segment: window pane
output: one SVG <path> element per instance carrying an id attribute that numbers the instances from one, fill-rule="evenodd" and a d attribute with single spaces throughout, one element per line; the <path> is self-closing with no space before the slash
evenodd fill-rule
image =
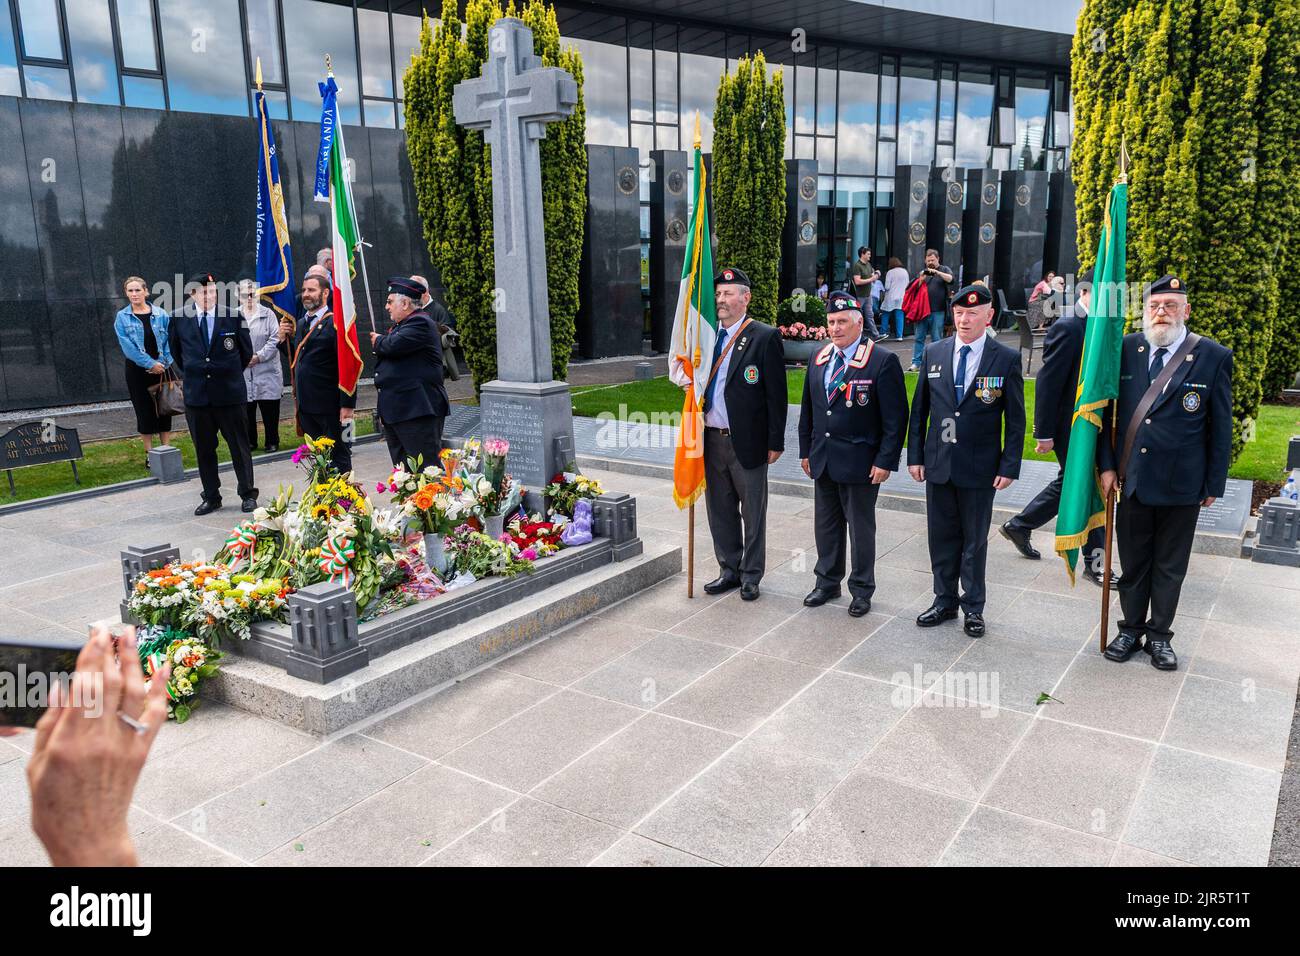
<path id="1" fill-rule="evenodd" d="M 795 66 L 784 71 L 785 82 L 794 84 L 794 131 L 798 134 L 810 134 L 815 132 L 815 106 L 816 90 L 815 69 L 810 66 Z"/>
<path id="2" fill-rule="evenodd" d="M 330 53 L 338 91 L 339 116 L 343 123 L 358 125 L 360 120 L 356 56 L 351 8 L 315 0 L 283 0 L 283 9 L 292 115 L 297 121 L 319 122 L 322 102 L 318 86 L 325 78 L 324 55 Z"/>
<path id="3" fill-rule="evenodd" d="M 116 0 L 117 5 L 118 27 L 124 66 L 128 68 L 154 71 L 158 70 L 152 0 Z M 250 0 L 250 17 L 256 0 Z"/>
<path id="4" fill-rule="evenodd" d="M 694 130 L 697 111 L 700 119 L 701 147 L 703 152 L 711 152 L 714 129 L 712 119 L 719 82 L 724 71 L 725 62 L 723 58 L 683 52 L 680 56 L 681 80 L 681 147 L 688 150 L 693 148 Z"/>
<path id="5" fill-rule="evenodd" d="M 982 167 L 988 164 L 990 152 L 989 142 L 994 90 L 990 71 L 986 68 L 964 68 L 960 73 L 959 82 L 957 128 L 955 160 L 958 167 Z"/>
<path id="6" fill-rule="evenodd" d="M 874 58 L 854 58 L 851 65 L 862 69 L 842 69 L 839 73 L 839 115 L 837 141 L 837 169 L 841 172 L 868 174 L 875 172 L 877 102 L 878 77 L 873 69 Z"/>
<path id="7" fill-rule="evenodd" d="M 628 49 L 631 108 L 631 120 L 636 121 L 649 121 L 653 120 L 652 83 L 652 62 L 653 54 L 651 50 L 632 47 Z"/>
<path id="8" fill-rule="evenodd" d="M 10 17 L 0 15 L 0 95 L 18 96 L 22 94 L 18 68 L 17 50 Z"/>
<path id="9" fill-rule="evenodd" d="M 897 155 L 899 163 L 929 165 L 934 158 L 936 85 L 933 75 L 933 64 L 926 61 L 911 61 L 904 59 L 901 71 L 899 101 L 899 124 L 897 140 Z"/>
<path id="10" fill-rule="evenodd" d="M 399 99 L 404 97 L 403 77 L 413 55 L 418 54 L 420 46 L 421 17 L 416 16 L 392 14 L 392 23 L 394 54 L 394 64 L 397 86 L 397 95 Z M 430 25 L 432 30 L 436 31 L 439 21 L 431 18 Z"/>
<path id="11" fill-rule="evenodd" d="M 648 125 L 633 124 L 630 131 L 631 135 L 631 146 L 637 149 L 640 169 L 640 193 L 639 198 L 643 201 L 649 201 L 650 185 L 649 181 L 650 171 L 650 151 L 654 148 L 653 144 L 654 128 Z"/>
<path id="12" fill-rule="evenodd" d="M 71 88 L 67 68 L 25 66 L 24 70 L 27 94 L 31 98 L 72 101 Z"/>
<path id="13" fill-rule="evenodd" d="M 279 85 L 285 82 L 280 53 L 279 31 L 275 0 L 246 0 L 248 20 L 248 39 L 250 56 L 255 70 L 257 61 L 260 57 L 264 83 Z"/>
<path id="14" fill-rule="evenodd" d="M 162 81 L 158 79 L 124 75 L 122 79 L 125 106 L 162 110 L 165 109 L 165 104 Z"/>
<path id="15" fill-rule="evenodd" d="M 170 107 L 174 110 L 248 116 L 250 108 L 246 90 L 243 43 L 240 34 L 240 18 L 237 0 L 204 0 L 203 5 L 173 3 L 161 4 L 160 9 Z"/>
<path id="16" fill-rule="evenodd" d="M 1048 90 L 1046 77 L 1042 72 L 1018 71 L 1016 77 L 1015 122 L 1015 144 L 1016 166 L 1020 169 L 1042 169 L 1048 105 Z"/>
<path id="17" fill-rule="evenodd" d="M 953 142 L 955 125 L 956 73 L 955 68 L 945 65 L 940 83 L 939 94 L 938 140 L 942 142 Z"/>
<path id="18" fill-rule="evenodd" d="M 390 51 L 387 14 L 384 10 L 357 9 L 362 69 L 362 89 L 365 96 L 393 97 L 392 66 L 393 60 Z"/>
<path id="19" fill-rule="evenodd" d="M 815 159 L 815 137 L 809 136 L 795 136 L 795 159 Z"/>
<path id="20" fill-rule="evenodd" d="M 120 101 L 117 80 L 117 70 L 108 0 L 65 0 L 77 100 L 83 102 L 118 105 Z"/>
<path id="21" fill-rule="evenodd" d="M 288 97 L 286 93 L 277 91 L 263 91 L 266 99 L 268 114 L 272 120 L 289 120 Z M 254 96 L 253 103 L 253 112 L 256 117 L 256 101 Z"/>
<path id="22" fill-rule="evenodd" d="M 572 40 L 564 39 L 561 46 L 570 45 L 576 48 L 581 58 L 586 81 L 583 89 L 586 112 L 586 142 L 590 144 L 609 145 L 628 145 L 627 98 L 626 72 L 627 68 L 627 52 L 624 46 L 588 40 Z"/>
<path id="23" fill-rule="evenodd" d="M 64 53 L 55 0 L 18 0 L 18 7 L 24 51 L 27 57 L 64 60 Z"/>
<path id="24" fill-rule="evenodd" d="M 896 143 L 892 142 L 881 141 L 878 145 L 878 152 L 877 173 L 882 176 L 891 176 L 895 173 Z"/>
<path id="25" fill-rule="evenodd" d="M 677 96 L 676 53 L 657 49 L 654 54 L 655 68 L 655 117 L 657 122 L 676 125 L 678 121 Z"/>
<path id="26" fill-rule="evenodd" d="M 367 126 L 387 128 L 395 128 L 395 120 L 394 105 L 391 101 L 375 100 L 366 99 L 365 104 L 365 122 Z"/>
<path id="27" fill-rule="evenodd" d="M 870 212 L 872 204 L 873 179 L 841 176 L 836 179 L 836 208 L 843 213 L 837 216 L 837 233 L 841 243 L 837 260 L 837 278 L 842 279 L 847 272 L 847 265 L 857 258 L 857 249 L 864 245 L 870 245 Z"/>
<path id="28" fill-rule="evenodd" d="M 880 88 L 880 137 L 894 139 L 896 132 L 897 106 L 898 98 L 897 61 L 892 58 L 885 58 L 882 62 Z"/>
<path id="29" fill-rule="evenodd" d="M 817 124 L 816 133 L 826 135 L 834 135 L 835 131 L 836 111 L 836 85 L 837 73 L 834 69 L 819 68 L 817 72 Z"/>

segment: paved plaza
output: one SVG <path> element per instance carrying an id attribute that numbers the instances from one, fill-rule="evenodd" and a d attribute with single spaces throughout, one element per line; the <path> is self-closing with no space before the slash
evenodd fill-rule
<path id="1" fill-rule="evenodd" d="M 767 571 L 758 602 L 703 596 L 698 585 L 715 574 L 703 508 L 697 514 L 696 599 L 687 600 L 681 574 L 471 675 L 325 740 L 208 700 L 187 725 L 164 727 L 141 778 L 130 819 L 142 863 L 196 865 L 712 865 L 1265 865 L 1273 844 L 1300 667 L 1300 572 L 1194 553 L 1176 624 L 1180 670 L 1157 673 L 1142 654 L 1119 666 L 1097 655 L 1099 592 L 1087 581 L 1072 589 L 1058 560 L 1025 561 L 993 532 L 989 556 L 988 637 L 971 641 L 956 623 L 921 631 L 912 622 L 931 597 L 924 515 L 879 509 L 877 593 L 869 616 L 851 620 L 844 600 L 813 610 L 800 604 L 813 582 L 812 502 L 776 494 L 770 500 Z M 0 619 L 8 632 L 83 634 L 88 621 L 115 617 L 122 590 L 118 551 L 129 544 L 170 544 L 212 553 L 240 517 L 232 489 L 221 512 L 196 520 L 197 480 L 181 486 L 151 487 L 0 517 Z M 44 864 L 44 853 L 30 832 L 24 767 L 31 736 L 0 742 L 0 865 Z M 607 488 L 635 494 L 642 537 L 685 546 L 686 517 L 673 506 L 667 480 L 596 472 Z M 256 470 L 263 500 L 299 473 L 285 460 Z M 357 449 L 357 474 L 371 483 L 387 468 L 381 445 Z"/>

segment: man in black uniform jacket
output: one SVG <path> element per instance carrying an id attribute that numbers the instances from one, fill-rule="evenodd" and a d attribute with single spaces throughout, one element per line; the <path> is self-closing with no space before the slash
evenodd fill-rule
<path id="1" fill-rule="evenodd" d="M 1086 329 L 1092 272 L 1090 269 L 1079 277 L 1073 314 L 1063 315 L 1050 325 L 1044 341 L 1042 363 L 1036 380 L 1034 431 L 1037 453 L 1053 452 L 1058 460 L 1058 474 L 1020 513 L 1002 525 L 999 532 L 1026 558 L 1037 560 L 1042 556 L 1031 544 L 1030 534 L 1057 515 L 1075 406 L 1078 380 Z M 1099 586 L 1103 583 L 1102 561 L 1105 529 L 1098 527 L 1091 531 L 1081 552 L 1085 575 Z"/>
<path id="2" fill-rule="evenodd" d="M 1107 406 L 1096 451 L 1103 493 L 1119 489 L 1115 528 L 1122 571 L 1119 586 L 1122 613 L 1117 636 L 1104 651 L 1108 660 L 1125 661 L 1141 644 L 1156 669 L 1175 670 L 1178 662 L 1171 645 L 1172 625 L 1189 559 L 1199 512 L 1225 493 L 1233 430 L 1232 397 L 1232 350 L 1187 330 L 1188 305 L 1186 286 L 1177 276 L 1166 275 L 1146 288 L 1142 332 L 1128 335 L 1123 340 L 1116 423 Z"/>
<path id="3" fill-rule="evenodd" d="M 767 469 L 783 452 L 788 402 L 783 349 L 777 328 L 750 320 L 746 313 L 751 294 L 749 279 L 738 267 L 722 268 L 715 277 L 715 305 L 719 324 L 713 352 L 712 372 L 703 400 L 704 430 L 705 497 L 711 534 L 721 574 L 703 587 L 707 594 L 718 594 L 740 586 L 743 601 L 759 597 L 759 583 L 765 570 L 767 487 Z"/>
<path id="4" fill-rule="evenodd" d="M 249 332 L 243 327 L 239 314 L 217 304 L 217 288 L 212 274 L 204 272 L 191 277 L 187 285 L 192 295 L 179 315 L 173 316 L 169 332 L 170 350 L 183 379 L 187 423 L 193 440 L 203 489 L 202 500 L 194 514 L 202 516 L 222 507 L 217 454 L 217 433 L 224 437 L 230 452 L 243 512 L 252 512 L 257 506 L 258 489 L 254 486 L 253 469 L 246 417 L 247 391 L 243 373 L 254 355 Z"/>
<path id="5" fill-rule="evenodd" d="M 409 458 L 420 458 L 421 467 L 438 464 L 441 448 L 443 423 L 450 410 L 448 397 L 443 384 L 443 366 L 438 321 L 445 310 L 434 302 L 428 311 L 417 306 L 425 290 L 404 276 L 388 279 L 387 312 L 395 324 L 383 334 L 370 333 L 376 359 L 375 380 L 378 394 L 377 409 L 384 425 L 385 438 L 395 467 Z"/>
<path id="6" fill-rule="evenodd" d="M 934 604 L 917 618 L 917 625 L 928 628 L 957 617 L 959 573 L 963 592 L 959 602 L 965 614 L 964 629 L 972 638 L 984 635 L 985 572 L 988 537 L 995 491 L 1008 487 L 1019 475 L 1025 426 L 1024 396 L 1020 353 L 985 335 L 993 314 L 989 289 L 979 283 L 962 288 L 952 302 L 956 335 L 927 346 L 912 403 L 908 447 L 908 469 L 915 480 L 926 482 L 927 527 L 935 594 Z"/>
<path id="7" fill-rule="evenodd" d="M 353 420 L 356 401 L 355 388 L 351 394 L 340 387 L 338 365 L 338 340 L 332 314 L 329 309 L 330 287 L 329 282 L 314 274 L 303 279 L 301 296 L 304 312 L 294 329 L 285 318 L 281 326 L 290 336 L 290 365 L 299 429 L 310 438 L 329 438 L 335 441 L 331 454 L 331 464 L 344 475 L 352 470 L 351 427 L 345 428 L 344 423 Z"/>
<path id="8" fill-rule="evenodd" d="M 800 459 L 804 472 L 815 481 L 815 529 L 818 557 L 815 569 L 817 586 L 804 600 L 805 606 L 819 606 L 840 596 L 845 569 L 846 524 L 852 551 L 852 570 L 848 584 L 852 599 L 847 613 L 857 618 L 869 612 L 874 591 L 875 509 L 880 486 L 897 467 L 908 422 L 908 406 L 902 367 L 897 357 L 863 334 L 864 316 L 857 298 L 840 291 L 830 294 L 827 305 L 827 326 L 831 340 L 810 364 L 806 373 L 799 428 Z"/>

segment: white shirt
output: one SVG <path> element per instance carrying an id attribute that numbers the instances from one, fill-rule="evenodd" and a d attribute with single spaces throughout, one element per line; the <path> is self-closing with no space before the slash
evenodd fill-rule
<path id="1" fill-rule="evenodd" d="M 1179 335 L 1167 346 L 1157 346 L 1147 337 L 1147 341 L 1150 348 L 1150 353 L 1148 356 L 1148 372 L 1150 370 L 1155 358 L 1156 351 L 1160 348 L 1165 348 L 1164 363 L 1168 364 L 1170 358 L 1182 344 L 1188 333 L 1185 324 L 1181 329 Z"/>
<path id="2" fill-rule="evenodd" d="M 882 310 L 887 311 L 901 308 L 904 295 L 910 281 L 907 269 L 900 267 L 896 267 L 889 270 L 886 274 L 884 282 L 884 292 L 882 306 Z"/>
<path id="3" fill-rule="evenodd" d="M 730 361 L 734 348 L 731 343 L 744 319 L 743 315 L 741 320 L 735 323 L 727 330 L 727 340 L 724 344 L 725 351 L 718 364 L 713 387 L 712 400 L 704 419 L 706 427 L 725 429 L 729 428 L 729 420 L 725 402 L 725 387 Z M 719 335 L 725 326 L 719 325 Z"/>
<path id="4" fill-rule="evenodd" d="M 965 379 L 963 383 L 963 396 L 969 391 L 975 378 L 982 358 L 982 354 L 986 340 L 986 334 L 982 334 L 972 343 L 964 343 L 954 334 L 953 370 L 954 384 L 962 347 L 969 344 L 971 351 L 967 356 L 965 370 Z"/>
<path id="5" fill-rule="evenodd" d="M 323 316 L 326 310 L 323 306 L 317 310 L 306 314 L 309 329 L 315 326 Z"/>
<path id="6" fill-rule="evenodd" d="M 836 364 L 836 360 L 835 356 L 838 352 L 842 357 L 843 367 L 847 368 L 848 354 L 832 343 L 832 351 L 828 358 L 824 375 L 824 380 L 823 384 L 825 389 L 830 389 L 831 373 Z M 856 352 L 856 342 L 853 346 Z"/>

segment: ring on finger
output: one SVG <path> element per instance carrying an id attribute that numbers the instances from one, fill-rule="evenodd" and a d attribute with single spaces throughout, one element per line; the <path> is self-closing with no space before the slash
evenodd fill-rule
<path id="1" fill-rule="evenodd" d="M 149 726 L 145 723 L 130 716 L 123 712 L 119 711 L 118 714 L 119 719 L 130 728 L 138 735 L 142 735 L 148 732 Z"/>

